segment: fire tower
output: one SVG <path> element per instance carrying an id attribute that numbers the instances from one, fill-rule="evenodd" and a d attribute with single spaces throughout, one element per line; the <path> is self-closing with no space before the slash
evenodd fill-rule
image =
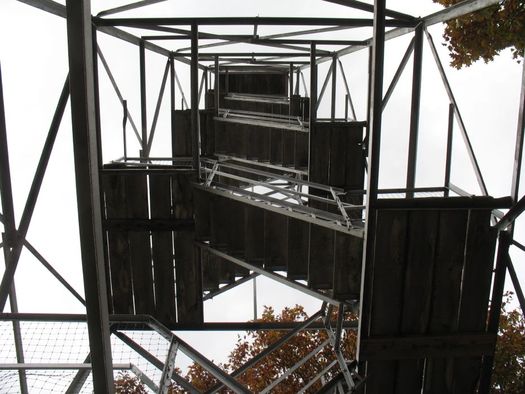
<path id="1" fill-rule="evenodd" d="M 153 391 L 164 393 L 173 382 L 192 394 L 200 392 L 174 370 L 177 354 L 183 353 L 217 378 L 221 386 L 237 393 L 250 393 L 237 377 L 304 329 L 326 331 L 329 339 L 262 391 L 270 394 L 296 369 L 326 346 L 336 357 L 326 370 L 305 384 L 302 392 L 339 393 L 488 393 L 505 278 L 508 270 L 523 309 L 523 294 L 508 251 L 512 245 L 525 250 L 513 237 L 513 223 L 525 207 L 518 195 L 524 127 L 524 92 L 521 97 L 512 190 L 506 198 L 490 197 L 456 101 L 428 27 L 498 3 L 494 1 L 468 0 L 422 18 L 385 8 L 385 1 L 327 0 L 360 17 L 323 18 L 273 17 L 182 17 L 174 16 L 120 17 L 119 12 L 147 9 L 160 0 L 145 0 L 92 15 L 89 0 L 66 0 L 66 6 L 50 0 L 19 0 L 67 21 L 69 70 L 19 225 L 15 224 L 4 107 L 9 98 L 0 89 L 0 170 L 5 268 L 0 287 L 1 320 L 12 330 L 13 360 L 0 361 L 3 371 L 16 371 L 16 391 L 31 392 L 30 370 L 73 370 L 62 391 L 81 392 L 91 385 L 96 393 L 111 392 L 114 369 L 129 369 Z M 71 105 L 77 199 L 85 299 L 26 241 L 30 221 L 55 138 L 68 101 Z M 206 300 L 262 275 L 320 300 L 320 311 L 298 324 L 212 323 L 205 321 L 203 307 Z M 429 187 L 416 187 L 423 45 L 427 45 L 449 97 L 445 182 Z M 407 164 L 406 187 L 385 189 L 378 184 L 381 151 L 390 149 L 381 143 L 382 113 L 410 59 L 413 63 Z M 19 313 L 13 279 L 24 247 L 34 254 L 86 307 L 86 315 Z M 178 336 L 177 331 L 226 329 L 285 330 L 283 338 L 229 375 Z M 75 322 L 86 326 L 90 349 L 78 361 L 38 363 L 24 361 L 24 322 Z M 136 124 L 96 39 L 105 34 L 134 46 L 139 54 L 141 113 Z M 110 132 L 101 120 L 99 75 L 107 73 L 121 104 L 121 157 L 102 158 L 104 134 Z M 342 57 L 363 51 L 369 54 L 367 116 L 357 118 Z M 450 182 L 453 133 L 462 135 L 481 193 L 472 196 Z M 154 115 L 150 120 L 146 104 L 150 87 L 146 60 L 149 52 L 165 58 L 165 67 Z M 385 41 L 406 35 L 413 36 L 391 82 L 384 79 Z M 161 158 L 150 155 L 166 90 L 168 96 L 170 155 Z M 116 363 L 113 341 L 118 339 L 160 375 L 150 375 L 131 361 Z M 134 331 L 154 333 L 166 344 L 163 360 L 129 334 Z M 346 360 L 340 348 L 343 330 L 357 330 L 356 360 Z M 186 96 L 175 66 L 189 69 L 190 93 Z M 236 52 L 221 49 L 232 42 L 255 46 L 260 50 Z M 344 116 L 336 116 L 337 89 L 344 92 Z M 253 27 L 253 34 L 227 34 L 231 27 Z M 266 36 L 258 35 L 258 27 L 282 28 L 282 32 Z M 330 116 L 319 116 L 321 100 L 330 101 Z M 358 315 L 357 325 L 342 320 L 346 311 Z M 328 32 L 345 31 L 345 39 L 324 38 Z M 317 71 L 327 61 L 330 65 L 326 77 Z M 210 28 L 224 28 L 226 33 L 210 33 Z M 331 83 L 331 97 L 323 96 Z M 338 320 L 329 320 L 337 310 Z M 137 141 L 140 149 L 129 149 Z"/>

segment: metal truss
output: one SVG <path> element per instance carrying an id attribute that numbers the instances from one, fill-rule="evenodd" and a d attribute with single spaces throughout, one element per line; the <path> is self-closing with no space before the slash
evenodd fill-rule
<path id="1" fill-rule="evenodd" d="M 498 0 L 467 0 L 420 19 L 385 7 L 385 0 L 376 0 L 373 5 L 355 0 L 329 0 L 325 1 L 371 13 L 370 18 L 184 18 L 112 18 L 107 16 L 161 2 L 165 0 L 143 0 L 91 15 L 89 0 L 66 0 L 66 7 L 51 0 L 18 0 L 67 20 L 70 67 L 55 110 L 19 224 L 15 223 L 1 75 L 0 69 L 0 189 L 3 227 L 2 242 L 6 268 L 0 284 L 0 320 L 12 321 L 17 363 L 0 363 L 0 369 L 18 370 L 21 393 L 28 393 L 26 371 L 34 369 L 74 369 L 79 371 L 67 392 L 78 392 L 92 370 L 95 392 L 112 392 L 113 368 L 130 370 L 153 391 L 165 393 L 173 381 L 191 393 L 200 392 L 173 370 L 178 351 L 185 354 L 222 382 L 208 392 L 227 387 L 238 393 L 250 392 L 235 379 L 303 330 L 324 330 L 330 338 L 263 390 L 267 393 L 328 344 L 332 346 L 336 359 L 301 389 L 305 392 L 337 364 L 341 378 L 333 382 L 333 392 L 352 392 L 364 381 L 355 370 L 356 364 L 344 359 L 340 350 L 342 330 L 357 328 L 342 321 L 346 305 L 326 294 L 228 255 L 200 241 L 196 246 L 251 271 L 248 277 L 204 296 L 207 300 L 258 276 L 263 275 L 323 301 L 323 307 L 306 321 L 291 325 L 266 325 L 258 323 L 204 323 L 198 326 L 179 325 L 177 329 L 221 330 L 286 329 L 290 331 L 275 343 L 229 375 L 151 317 L 109 316 L 102 232 L 100 173 L 119 169 L 102 169 L 98 93 L 98 58 L 123 108 L 123 158 L 114 161 L 136 171 L 198 171 L 206 191 L 365 239 L 365 256 L 373 251 L 367 241 L 374 233 L 377 208 L 387 204 L 385 195 L 399 193 L 408 198 L 416 197 L 417 193 L 468 194 L 450 182 L 452 146 L 455 122 L 457 123 L 482 195 L 489 195 L 477 158 L 444 68 L 427 28 L 498 3 Z M 365 146 L 368 154 L 366 190 L 351 191 L 367 197 L 364 206 L 341 202 L 340 196 L 347 191 L 306 181 L 309 172 L 219 155 L 216 161 L 201 157 L 199 142 L 199 104 L 213 72 L 217 93 L 219 67 L 243 67 L 256 64 L 272 69 L 289 69 L 291 91 L 310 96 L 310 120 L 283 116 L 262 116 L 247 112 L 219 109 L 218 93 L 215 117 L 219 121 L 276 127 L 308 133 L 330 80 L 332 84 L 330 119 L 335 120 L 338 69 L 343 80 L 345 91 L 345 119 L 357 118 L 341 57 L 363 50 L 370 49 L 369 105 Z M 85 296 L 85 300 L 64 278 L 26 239 L 38 196 L 69 97 L 71 104 Z M 87 321 L 91 350 L 84 363 L 25 363 L 20 321 L 45 321 L 50 316 L 19 314 L 14 279 L 21 252 L 24 247 L 87 309 L 87 315 L 54 315 L 54 319 Z M 415 187 L 421 92 L 422 49 L 426 38 L 449 99 L 449 121 L 444 185 L 436 188 Z M 380 190 L 378 184 L 382 115 L 411 56 L 413 61 L 410 130 L 406 189 Z M 525 251 L 525 246 L 514 238 L 514 223 L 525 210 L 525 197 L 519 198 L 519 193 L 525 125 L 525 70 L 524 66 L 515 149 L 511 195 L 514 205 L 507 213 L 494 211 L 495 228 L 500 232 L 487 332 L 496 334 L 506 274 L 510 275 L 521 309 L 525 312 L 525 297 L 509 253 L 510 246 Z M 159 114 L 169 79 L 170 108 L 175 109 L 175 90 L 181 95 L 182 107 L 191 110 L 192 154 L 190 158 L 150 158 Z M 96 37 L 101 32 L 139 47 L 140 58 L 141 112 L 139 126 L 135 122 Z M 146 110 L 146 72 L 145 61 L 147 50 L 165 56 L 166 61 L 153 118 L 149 128 Z M 118 338 L 163 373 L 158 385 L 133 364 L 112 364 L 110 335 Z M 414 35 L 387 89 L 383 90 L 384 42 L 406 34 Z M 168 355 L 162 362 L 122 331 L 139 326 L 154 331 L 169 343 Z M 312 34 L 354 29 L 360 27 L 373 28 L 373 36 L 365 40 L 332 40 L 302 38 Z M 246 43 L 281 50 L 273 52 L 205 52 L 201 50 L 235 44 Z M 254 28 L 254 35 L 214 34 L 204 31 L 208 25 L 248 25 Z M 175 61 L 190 66 L 191 84 L 189 104 L 174 66 Z M 316 27 L 264 36 L 257 35 L 257 28 L 264 25 Z M 484 357 L 479 391 L 485 394 L 490 386 L 493 359 Z M 127 156 L 127 122 L 141 147 L 140 157 Z M 338 210 L 338 214 L 312 208 L 301 202 L 314 200 L 326 203 Z M 329 61 L 331 65 L 318 92 L 318 65 Z M 172 50 L 164 42 L 190 40 L 190 46 Z M 125 30 L 130 27 L 163 34 L 136 36 Z M 247 186 L 239 188 L 217 182 L 218 177 L 228 178 Z M 334 329 L 329 319 L 333 306 L 340 309 Z M 331 197 L 320 197 L 305 190 L 319 189 Z M 306 84 L 302 71 L 310 69 L 310 83 Z M 229 95 L 227 100 L 244 100 L 244 95 Z M 335 52 L 322 48 L 329 45 L 343 46 Z M 360 212 L 360 220 L 347 213 L 352 209 Z M 3 313 L 9 298 L 11 314 Z M 216 43 L 200 44 L 202 40 L 218 40 Z M 228 170 L 243 171 L 243 175 L 232 174 Z M 149 168 L 164 163 L 166 168 Z M 199 70 L 204 71 L 199 85 Z M 189 30 L 177 26 L 190 26 Z"/>

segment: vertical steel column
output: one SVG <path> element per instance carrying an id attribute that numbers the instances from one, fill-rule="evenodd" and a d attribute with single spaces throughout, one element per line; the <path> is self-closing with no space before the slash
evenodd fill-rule
<path id="1" fill-rule="evenodd" d="M 368 147 L 368 171 L 366 205 L 366 213 L 364 247 L 362 270 L 360 312 L 358 339 L 368 332 L 367 320 L 362 317 L 368 314 L 369 306 L 366 302 L 369 297 L 370 286 L 365 286 L 365 282 L 370 275 L 371 267 L 368 266 L 367 261 L 373 254 L 373 241 L 375 232 L 376 206 L 378 194 L 378 184 L 382 119 L 383 82 L 384 62 L 385 28 L 385 6 L 386 0 L 376 0 L 374 4 L 374 21 L 373 25 L 372 58 L 370 66 L 371 78 Z M 359 353 L 360 341 L 358 341 L 357 355 Z"/>
<path id="2" fill-rule="evenodd" d="M 293 93 L 293 72 L 294 66 L 293 68 L 293 63 L 290 63 L 289 66 L 289 97 L 291 100 Z M 290 107 L 291 109 L 291 106 Z"/>
<path id="3" fill-rule="evenodd" d="M 336 110 L 336 106 L 337 80 L 337 59 L 338 61 L 337 55 L 334 55 L 332 61 L 332 72 L 331 76 L 332 80 L 331 104 L 331 120 L 334 121 L 335 119 Z"/>
<path id="4" fill-rule="evenodd" d="M 98 165 L 101 170 L 103 165 L 102 150 L 101 148 L 102 144 L 101 129 L 100 106 L 99 83 L 98 61 L 97 40 L 97 32 L 96 27 L 92 27 L 92 38 L 93 60 L 93 70 L 94 88 L 95 110 L 96 128 L 96 132 L 98 155 Z"/>
<path id="5" fill-rule="evenodd" d="M 209 72 L 209 68 L 207 66 L 204 71 L 204 79 L 205 85 L 204 90 L 205 98 L 206 96 L 207 91 L 208 93 L 209 87 L 208 76 Z M 205 106 L 206 104 L 206 99 L 205 101 Z"/>
<path id="6" fill-rule="evenodd" d="M 300 78 L 300 74 L 301 72 L 299 66 L 296 71 L 296 77 L 295 90 L 294 94 L 297 95 L 299 95 L 299 90 Z"/>
<path id="7" fill-rule="evenodd" d="M 79 226 L 83 275 L 86 300 L 88 331 L 92 364 L 94 391 L 98 393 L 114 393 L 108 310 L 107 290 L 103 255 L 102 220 L 99 184 L 99 176 L 94 91 L 92 29 L 89 0 L 66 0 L 68 43 L 71 91 L 71 108 Z"/>
<path id="8" fill-rule="evenodd" d="M 214 81 L 214 88 L 215 112 L 214 116 L 219 116 L 219 57 L 215 55 L 214 62 L 214 70 L 215 74 Z"/>
<path id="9" fill-rule="evenodd" d="M 312 148 L 311 143 L 312 139 L 311 136 L 313 131 L 314 133 L 315 124 L 317 117 L 317 74 L 316 51 L 316 46 L 315 42 L 311 42 L 310 47 L 310 103 L 309 115 L 310 117 L 308 139 L 309 141 L 308 170 L 308 176 L 310 176 L 310 161 Z"/>
<path id="10" fill-rule="evenodd" d="M 452 148 L 453 140 L 454 110 L 455 112 L 454 105 L 451 102 L 449 105 L 448 130 L 447 137 L 446 163 L 444 184 L 445 188 L 445 196 L 448 197 L 449 195 L 449 189 L 451 173 L 451 168 Z"/>
<path id="11" fill-rule="evenodd" d="M 145 52 L 145 44 L 144 40 L 140 40 L 139 51 L 140 85 L 141 109 L 141 139 L 142 143 L 140 157 L 147 157 L 148 154 L 147 149 L 147 143 L 148 139 L 147 132 L 147 110 L 146 87 Z"/>
<path id="12" fill-rule="evenodd" d="M 192 145 L 192 159 L 193 167 L 195 170 L 199 170 L 199 116 L 198 85 L 198 26 L 196 23 L 192 23 L 191 28 L 191 71 L 190 75 L 191 89 L 191 123 Z"/>
<path id="13" fill-rule="evenodd" d="M 4 260 L 7 265 L 11 249 L 14 245 L 16 237 L 16 229 L 14 215 L 14 206 L 13 202 L 7 139 L 7 132 L 5 116 L 5 109 L 3 97 L 3 89 L 1 68 L 0 64 L 0 190 L 2 211 L 4 215 L 4 232 L 2 235 L 2 240 L 4 244 Z M 13 332 L 15 345 L 15 349 L 18 363 L 24 363 L 24 356 L 22 338 L 20 328 L 20 322 L 15 320 L 13 323 Z M 18 307 L 14 280 L 9 291 L 10 309 L 12 313 L 18 313 Z M 27 378 L 25 370 L 18 370 L 19 377 L 20 391 L 23 394 L 28 394 Z"/>
<path id="14" fill-rule="evenodd" d="M 317 118 L 317 110 L 316 112 L 317 104 L 317 74 L 316 51 L 316 43 L 312 41 L 310 51 L 310 125 L 311 127 Z"/>
<path id="15" fill-rule="evenodd" d="M 15 223 L 13 202 L 8 151 L 7 134 L 5 115 L 5 111 L 3 95 L 3 88 L 1 67 L 0 63 L 0 193 L 2 210 L 4 218 L 5 238 L 4 242 L 7 250 L 13 245 L 16 237 L 16 227 Z"/>
<path id="16" fill-rule="evenodd" d="M 499 242 L 493 286 L 487 326 L 487 332 L 494 335 L 497 335 L 502 304 L 502 299 L 504 290 L 506 271 L 506 259 L 511 241 L 510 234 L 503 231 L 499 235 Z M 492 369 L 494 358 L 493 356 L 484 356 L 482 362 L 479 389 L 479 394 L 488 394 L 490 390 L 492 373 Z"/>
<path id="17" fill-rule="evenodd" d="M 513 173 L 511 195 L 515 202 L 519 201 L 518 200 L 521 171 L 523 153 L 523 149 L 525 129 L 525 62 L 523 65 L 521 92 L 517 131 L 514 160 Z"/>
<path id="18" fill-rule="evenodd" d="M 172 115 L 172 119 L 173 117 L 173 113 L 172 111 L 175 110 L 176 103 L 175 90 L 175 77 L 174 58 L 173 53 L 170 53 L 169 59 L 170 65 L 170 111 L 171 109 Z"/>
<path id="19" fill-rule="evenodd" d="M 173 139 L 173 134 L 175 127 L 175 113 L 174 113 L 176 105 L 175 88 L 175 76 L 174 59 L 173 52 L 170 52 L 169 60 L 170 68 L 170 110 L 171 128 L 170 135 L 172 139 L 172 155 L 174 158 Z M 175 162 L 171 163 L 175 165 Z"/>
<path id="20" fill-rule="evenodd" d="M 413 67 L 412 94 L 410 124 L 410 131 L 408 153 L 407 174 L 406 189 L 414 189 L 415 183 L 417 164 L 417 154 L 420 112 L 421 90 L 422 59 L 423 55 L 423 37 L 424 31 L 422 22 L 416 28 L 415 33 Z M 407 197 L 413 197 L 413 191 L 407 193 Z"/>

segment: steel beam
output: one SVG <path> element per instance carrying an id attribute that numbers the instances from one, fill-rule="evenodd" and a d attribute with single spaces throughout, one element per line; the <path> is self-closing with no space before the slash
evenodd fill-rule
<path id="1" fill-rule="evenodd" d="M 280 348 L 300 332 L 307 329 L 313 325 L 319 318 L 323 316 L 324 308 L 321 309 L 303 322 L 299 323 L 299 325 L 291 331 L 281 337 L 269 346 L 253 357 L 241 366 L 231 373 L 231 376 L 235 378 L 261 361 L 271 353 Z M 210 389 L 206 393 L 210 394 L 222 389 L 223 385 L 217 384 Z"/>
<path id="2" fill-rule="evenodd" d="M 103 248 L 101 203 L 100 201 L 98 157 L 99 152 L 97 147 L 93 69 L 92 27 L 89 0 L 66 0 L 69 62 L 71 89 L 71 106 L 74 154 L 81 252 L 88 324 L 88 331 L 93 369 L 94 392 L 109 393 L 114 392 L 109 329 L 108 303 Z"/>
<path id="3" fill-rule="evenodd" d="M 12 190 L 10 168 L 8 149 L 7 132 L 5 114 L 5 110 L 3 94 L 3 87 L 1 65 L 0 63 L 0 193 L 4 227 L 6 249 L 9 250 L 9 247 L 15 245 L 16 231 Z"/>
<path id="4" fill-rule="evenodd" d="M 461 2 L 454 4 L 439 11 L 429 15 L 423 18 L 426 27 L 439 23 L 443 23 L 448 21 L 488 7 L 494 5 L 502 3 L 500 0 L 466 0 Z"/>
<path id="5" fill-rule="evenodd" d="M 174 336 L 171 341 L 162 372 L 161 378 L 159 384 L 159 389 L 158 394 L 168 394 L 171 383 L 171 377 L 173 373 L 175 366 L 175 360 L 178 348 L 178 343 Z"/>
<path id="6" fill-rule="evenodd" d="M 270 271 L 265 270 L 240 259 L 236 258 L 209 246 L 210 245 L 200 242 L 196 242 L 196 245 L 202 249 L 205 250 L 214 255 L 231 262 L 239 266 L 247 269 L 273 280 L 320 300 L 338 306 L 341 302 L 330 297 L 329 296 L 311 289 L 307 286 L 289 279 L 283 276 Z"/>
<path id="7" fill-rule="evenodd" d="M 5 247 L 3 251 L 5 264 L 8 263 L 11 246 L 15 246 L 16 234 L 16 229 L 14 215 L 14 207 L 13 200 L 8 149 L 7 132 L 5 117 L 5 111 L 3 95 L 3 88 L 1 66 L 0 64 L 0 185 L 1 205 L 3 213 L 1 219 L 4 225 L 4 231 L 1 238 Z M 12 321 L 15 350 L 18 363 L 25 363 L 24 351 L 20 326 L 20 321 Z M 18 305 L 14 280 L 9 290 L 10 310 L 14 313 L 18 313 Z M 20 391 L 23 394 L 28 394 L 27 376 L 24 370 L 18 370 Z"/>
<path id="8" fill-rule="evenodd" d="M 374 248 L 373 241 L 375 233 L 376 207 L 378 195 L 378 187 L 382 117 L 383 83 L 384 66 L 385 24 L 385 6 L 386 0 L 376 0 L 374 4 L 374 38 L 372 47 L 371 73 L 370 104 L 368 146 L 368 182 L 366 200 L 366 215 L 363 259 L 361 279 L 361 292 L 358 338 L 356 354 L 359 354 L 360 340 L 363 332 L 367 332 L 368 328 L 365 323 L 369 307 L 368 302 L 370 289 L 370 285 L 366 282 L 370 275 L 371 267 L 367 264 L 372 255 Z"/>
<path id="9" fill-rule="evenodd" d="M 337 62 L 338 58 L 335 54 L 332 61 L 332 72 L 331 76 L 332 80 L 331 103 L 331 120 L 333 121 L 335 120 L 336 110 L 336 104 L 337 82 Z"/>
<path id="10" fill-rule="evenodd" d="M 355 0 L 323 0 L 325 1 L 344 6 L 349 7 L 356 9 L 373 13 L 374 11 L 374 5 Z M 408 14 L 403 13 L 392 10 L 386 9 L 385 14 L 387 17 L 396 18 L 404 20 L 412 20 L 416 19 L 416 18 Z"/>
<path id="11" fill-rule="evenodd" d="M 413 189 L 415 186 L 416 173 L 417 167 L 417 156 L 419 129 L 419 124 L 421 100 L 422 58 L 423 60 L 423 36 L 424 32 L 422 23 L 421 22 L 416 29 L 414 45 L 413 72 L 411 102 L 410 124 L 409 139 L 406 185 L 407 189 Z M 413 198 L 413 193 L 407 193 L 407 198 Z"/>
<path id="12" fill-rule="evenodd" d="M 69 386 L 65 392 L 65 394 L 79 394 L 87 379 L 89 377 L 90 371 L 85 369 L 80 369 L 74 377 Z M 89 352 L 84 361 L 84 365 L 85 364 L 91 363 L 91 358 Z"/>
<path id="13" fill-rule="evenodd" d="M 83 298 L 60 274 L 27 240 L 24 240 L 24 245 L 43 266 L 76 298 L 81 304 L 85 306 L 87 304 Z"/>
<path id="14" fill-rule="evenodd" d="M 487 332 L 492 334 L 497 335 L 498 331 L 502 305 L 502 299 L 505 285 L 506 265 L 506 258 L 510 244 L 510 237 L 508 233 L 504 232 L 499 232 L 499 241 L 493 285 L 487 327 Z M 493 364 L 494 360 L 494 356 L 490 355 L 486 355 L 482 361 L 481 373 L 479 387 L 479 394 L 488 394 L 490 390 Z"/>
<path id="15" fill-rule="evenodd" d="M 256 278 L 256 277 L 260 275 L 256 273 L 253 273 L 234 282 L 226 285 L 222 287 L 217 290 L 209 292 L 208 294 L 204 295 L 202 300 L 204 301 L 209 300 L 234 288 Z"/>
<path id="16" fill-rule="evenodd" d="M 162 371 L 164 368 L 164 364 L 158 359 L 133 340 L 123 333 L 115 330 L 114 335 L 118 338 L 141 356 L 156 368 Z M 194 394 L 198 394 L 200 393 L 192 384 L 182 377 L 174 372 L 173 371 L 171 378 L 185 390 L 189 393 Z"/>
<path id="17" fill-rule="evenodd" d="M 149 5 L 166 1 L 167 0 L 143 0 L 121 6 L 106 10 L 100 12 L 96 15 L 99 17 L 105 16 L 113 14 L 131 10 Z"/>
<path id="18" fill-rule="evenodd" d="M 97 44 L 97 52 L 99 57 L 111 83 L 116 94 L 120 101 L 121 105 L 125 106 L 125 101 L 122 95 L 109 66 L 99 46 Z M 139 144 L 143 145 L 142 144 L 141 136 L 140 136 L 136 125 L 130 113 L 126 110 L 127 117 L 132 127 Z"/>
<path id="19" fill-rule="evenodd" d="M 447 146 L 445 164 L 445 177 L 444 181 L 445 191 L 445 197 L 449 197 L 449 190 L 451 174 L 452 151 L 453 143 L 454 116 L 455 110 L 453 104 L 449 104 L 448 126 L 447 135 Z"/>
<path id="20" fill-rule="evenodd" d="M 199 106 L 198 87 L 198 26 L 196 23 L 192 23 L 191 28 L 191 65 L 190 74 L 191 96 L 191 125 L 193 168 L 198 171 L 200 167 L 199 164 L 199 158 L 200 154 L 199 150 L 200 144 Z"/>
<path id="21" fill-rule="evenodd" d="M 149 158 L 154 136 L 162 102 L 166 85 L 167 79 L 170 69 L 170 63 L 172 62 L 168 58 L 165 68 L 158 97 L 154 115 L 151 127 L 147 144 L 147 156 Z"/>
<path id="22" fill-rule="evenodd" d="M 492 5 L 499 4 L 501 0 L 466 0 L 432 14 L 427 15 L 421 19 L 426 27 L 439 23 L 443 23 L 459 17 L 485 8 Z M 414 25 L 411 27 L 401 27 L 389 30 L 385 35 L 384 40 L 389 40 L 413 32 L 418 23 L 416 19 Z M 366 40 L 367 44 L 363 46 L 350 46 L 340 49 L 336 53 L 339 57 L 359 51 L 372 45 L 373 41 L 373 37 Z M 318 64 L 331 60 L 330 57 L 323 57 L 318 60 Z"/>
<path id="23" fill-rule="evenodd" d="M 173 17 L 147 18 L 104 18 L 94 17 L 93 22 L 98 26 L 122 26 L 146 28 L 152 26 L 162 26 L 189 25 L 196 24 L 201 26 L 208 25 L 218 26 L 223 25 L 253 25 L 255 24 L 269 26 L 335 26 L 360 27 L 369 27 L 373 26 L 373 20 L 369 18 L 332 18 L 298 17 Z M 414 21 L 390 19 L 385 21 L 385 25 L 389 27 L 414 27 Z"/>
<path id="24" fill-rule="evenodd" d="M 0 285 L 0 311 L 3 311 L 6 303 L 9 290 L 11 286 L 23 246 L 23 241 L 26 237 L 42 183 L 56 137 L 69 95 L 69 76 L 68 76 L 63 87 L 48 133 L 35 174 L 20 221 L 17 232 L 17 239 L 9 255 L 9 260 L 6 262 L 7 266 Z"/>
<path id="25" fill-rule="evenodd" d="M 282 375 L 271 383 L 264 389 L 259 394 L 265 394 L 271 392 L 273 388 L 279 384 L 279 383 L 285 379 L 296 370 L 299 368 L 323 349 L 327 345 L 331 342 L 328 339 L 324 341 L 317 347 L 309 353 L 302 359 L 300 360 L 290 368 L 285 371 Z"/>
<path id="26" fill-rule="evenodd" d="M 0 363 L 0 370 L 71 370 L 86 369 L 90 369 L 94 368 L 94 365 L 87 363 L 88 364 L 80 363 L 21 363 L 23 364 L 15 363 Z M 118 363 L 118 364 L 111 365 L 112 369 L 119 370 L 131 369 L 131 363 Z"/>
<path id="27" fill-rule="evenodd" d="M 142 143 L 140 156 L 146 158 L 148 155 L 148 142 L 147 119 L 147 102 L 146 79 L 145 49 L 145 43 L 142 39 L 139 46 L 139 53 L 140 93 L 141 117 L 141 139 Z"/>
<path id="28" fill-rule="evenodd" d="M 510 275 L 513 286 L 515 290 L 518 301 L 522 310 L 522 314 L 525 314 L 525 296 L 518 277 L 513 264 L 508 253 L 505 257 L 506 265 Z"/>
<path id="29" fill-rule="evenodd" d="M 479 186 L 483 195 L 489 195 L 476 157 L 468 134 L 456 101 L 447 77 L 431 35 L 425 30 L 426 37 L 430 45 L 431 51 L 437 66 L 444 85 L 451 103 L 454 104 L 455 113 L 455 117 L 458 122 L 460 131 L 465 143 L 470 160 L 474 169 Z"/>
<path id="30" fill-rule="evenodd" d="M 384 110 L 402 74 L 414 49 L 414 45 L 415 39 L 413 38 L 410 43 L 398 67 L 383 99 L 382 106 L 382 110 Z"/>
<path id="31" fill-rule="evenodd" d="M 232 376 L 227 374 L 199 352 L 184 341 L 175 335 L 168 329 L 154 318 L 150 318 L 149 326 L 158 333 L 169 341 L 176 341 L 179 350 L 202 367 L 209 373 L 219 380 L 223 384 L 232 391 L 239 394 L 250 394 L 250 391 L 244 386 L 235 380 Z"/>
<path id="32" fill-rule="evenodd" d="M 511 197 L 516 201 L 518 200 L 523 154 L 523 149 L 525 129 L 525 61 L 523 65 L 521 88 L 521 93 L 519 107 L 517 130 L 515 148 L 512 183 L 511 190 Z"/>
<path id="33" fill-rule="evenodd" d="M 342 62 L 338 58 L 339 67 L 343 80 L 346 91 L 347 97 L 345 103 L 345 108 L 348 104 L 350 105 L 350 109 L 352 113 L 353 120 L 357 120 L 357 115 L 356 117 L 355 109 L 353 104 L 353 100 L 352 100 L 348 82 L 346 76 L 343 66 Z"/>

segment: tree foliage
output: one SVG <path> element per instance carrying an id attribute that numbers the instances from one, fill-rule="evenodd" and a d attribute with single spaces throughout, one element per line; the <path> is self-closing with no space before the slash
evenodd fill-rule
<path id="1" fill-rule="evenodd" d="M 513 296 L 507 293 L 503 304 L 493 370 L 492 388 L 491 392 L 495 394 L 520 394 L 525 392 L 525 318 L 519 309 L 508 310 Z M 279 350 L 275 351 L 258 364 L 241 375 L 238 380 L 254 392 L 258 392 L 314 349 L 327 338 L 323 331 L 303 331 L 286 344 Z M 225 372 L 230 373 L 273 343 L 286 333 L 282 331 L 253 331 L 239 338 L 226 363 L 218 364 Z M 283 394 L 296 393 L 314 376 L 333 360 L 332 348 L 328 346 L 314 358 L 298 369 L 274 389 L 272 393 Z M 279 315 L 271 308 L 266 307 L 259 322 L 297 322 L 308 318 L 303 308 L 297 305 L 292 308 L 285 308 Z M 199 390 L 205 391 L 217 384 L 217 380 L 199 365 L 194 363 L 189 368 L 184 377 Z M 141 394 L 146 392 L 145 388 L 139 380 L 126 373 L 120 375 L 115 382 L 116 392 L 120 394 Z M 343 351 L 346 359 L 354 359 L 355 331 L 348 331 L 342 340 Z M 170 394 L 182 394 L 186 392 L 174 384 L 170 389 Z M 318 383 L 310 391 L 315 392 L 320 388 Z M 351 321 L 356 316 L 350 315 L 346 318 Z M 225 388 L 220 393 L 228 393 Z"/>
<path id="2" fill-rule="evenodd" d="M 525 0 L 506 0 L 492 6 L 447 22 L 444 35 L 451 58 L 451 65 L 459 69 L 464 66 L 469 66 L 477 60 L 482 59 L 486 62 L 492 61 L 504 48 L 511 48 L 514 58 L 523 57 L 525 45 Z M 448 7 L 464 0 L 432 0 L 447 7 Z"/>
<path id="3" fill-rule="evenodd" d="M 259 392 L 315 349 L 328 338 L 324 331 L 302 331 L 280 348 L 271 353 L 260 362 L 239 376 L 238 380 L 253 392 Z M 286 331 L 253 331 L 239 338 L 226 363 L 218 365 L 227 373 L 231 373 L 286 334 Z M 272 393 L 296 393 L 313 377 L 324 369 L 335 357 L 332 347 L 329 345 L 291 374 L 272 390 Z M 259 322 L 297 322 L 309 318 L 301 305 L 290 308 L 286 308 L 278 315 L 272 308 L 266 307 Z M 198 389 L 204 391 L 217 384 L 217 380 L 198 365 L 194 363 L 189 369 L 186 378 Z M 353 359 L 355 348 L 355 331 L 347 331 L 342 340 L 342 348 L 346 359 Z M 170 393 L 181 394 L 185 392 L 174 385 Z M 320 388 L 319 384 L 311 386 L 313 392 Z M 348 314 L 345 319 L 355 319 L 355 316 Z M 224 389 L 220 393 L 230 392 Z M 332 318 L 337 319 L 335 313 Z"/>
<path id="4" fill-rule="evenodd" d="M 523 314 L 517 309 L 509 311 L 506 310 L 512 299 L 511 293 L 507 293 L 504 302 L 501 316 L 493 370 L 493 379 L 492 392 L 496 394 L 518 394 L 525 393 L 525 320 Z"/>

